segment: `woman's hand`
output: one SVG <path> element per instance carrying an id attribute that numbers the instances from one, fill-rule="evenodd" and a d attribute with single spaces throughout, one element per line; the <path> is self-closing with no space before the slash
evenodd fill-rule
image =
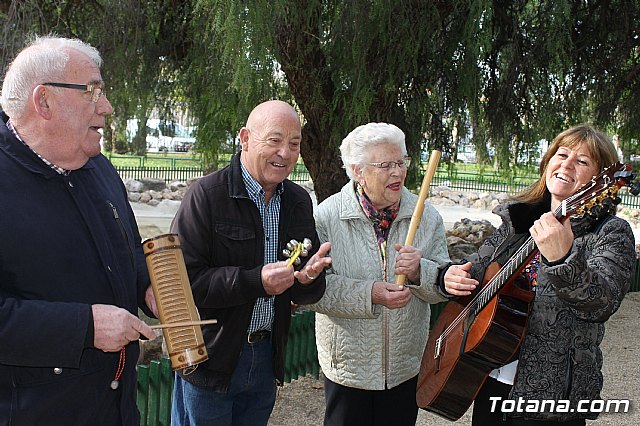
<path id="1" fill-rule="evenodd" d="M 469 296 L 479 283 L 477 280 L 473 279 L 468 271 L 471 269 L 472 263 L 468 262 L 462 265 L 451 265 L 447 270 L 444 276 L 445 289 L 447 293 L 457 296 Z"/>
<path id="2" fill-rule="evenodd" d="M 553 262 L 558 261 L 567 255 L 573 246 L 574 236 L 571 227 L 570 221 L 568 218 L 562 223 L 556 219 L 553 213 L 547 212 L 542 215 L 533 225 L 529 230 L 540 252 L 548 262 Z"/>
<path id="3" fill-rule="evenodd" d="M 406 306 L 412 296 L 412 292 L 407 287 L 385 282 L 374 282 L 371 292 L 372 298 L 372 303 L 382 305 L 390 309 L 397 309 Z"/>
<path id="4" fill-rule="evenodd" d="M 418 284 L 420 283 L 420 262 L 422 255 L 420 250 L 412 246 L 403 246 L 399 244 L 395 244 L 395 249 L 398 253 L 396 257 L 395 266 L 395 275 L 405 275 L 412 282 Z"/>

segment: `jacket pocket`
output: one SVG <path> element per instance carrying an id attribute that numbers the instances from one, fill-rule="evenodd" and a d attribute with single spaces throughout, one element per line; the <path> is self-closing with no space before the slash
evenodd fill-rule
<path id="1" fill-rule="evenodd" d="M 575 354 L 575 349 L 571 348 L 567 354 L 567 364 L 564 388 L 564 399 L 569 399 L 572 390 L 573 380 L 573 376 L 575 368 L 576 361 Z"/>
<path id="2" fill-rule="evenodd" d="M 256 235 L 254 229 L 248 226 L 232 223 L 216 223 L 215 227 L 215 231 L 218 236 L 231 241 L 243 241 L 255 239 Z"/>
<path id="3" fill-rule="evenodd" d="M 105 355 L 94 353 L 97 349 L 86 349 L 79 368 L 61 367 L 12 367 L 12 380 L 14 387 L 25 387 L 45 385 L 51 383 L 62 383 L 79 377 L 93 374 L 105 368 L 103 363 L 101 366 L 97 359 L 100 355 L 105 356 Z"/>

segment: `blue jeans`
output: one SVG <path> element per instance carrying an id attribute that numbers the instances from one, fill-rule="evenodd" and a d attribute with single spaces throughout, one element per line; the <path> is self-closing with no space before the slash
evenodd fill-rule
<path id="1" fill-rule="evenodd" d="M 193 425 L 214 425 L 219 426 L 230 425 L 266 425 L 274 407 L 276 394 L 276 387 L 272 361 L 272 346 L 269 338 L 253 344 L 245 343 L 237 366 L 232 376 L 228 391 L 224 393 L 205 388 L 194 386 L 177 375 L 175 377 L 171 422 L 172 426 Z"/>

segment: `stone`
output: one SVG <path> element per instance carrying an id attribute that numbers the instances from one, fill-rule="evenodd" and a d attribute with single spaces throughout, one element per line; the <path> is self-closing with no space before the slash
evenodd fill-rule
<path id="1" fill-rule="evenodd" d="M 127 191 L 130 192 L 139 193 L 144 191 L 144 185 L 139 181 L 132 179 L 128 179 L 124 181 L 125 189 L 126 187 Z"/>
<path id="2" fill-rule="evenodd" d="M 139 202 L 141 195 L 139 192 L 129 192 L 128 195 L 128 200 L 131 202 Z"/>
<path id="3" fill-rule="evenodd" d="M 168 186 L 168 189 L 169 187 L 170 191 L 175 192 L 181 189 L 185 189 L 187 188 L 187 184 L 186 182 L 178 181 L 172 181 Z"/>
<path id="4" fill-rule="evenodd" d="M 137 200 L 141 203 L 148 203 L 152 198 L 149 192 L 145 192 L 141 194 L 139 200 Z"/>
<path id="5" fill-rule="evenodd" d="M 161 191 L 167 187 L 163 179 L 150 178 L 143 178 L 138 181 L 144 186 L 141 192 L 143 192 L 148 190 Z"/>

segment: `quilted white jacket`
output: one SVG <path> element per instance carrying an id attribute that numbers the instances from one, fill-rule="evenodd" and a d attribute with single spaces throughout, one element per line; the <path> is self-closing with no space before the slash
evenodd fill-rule
<path id="1" fill-rule="evenodd" d="M 417 375 L 428 335 L 430 314 L 429 304 L 445 300 L 436 285 L 438 266 L 449 261 L 443 222 L 438 212 L 426 202 L 424 212 L 413 245 L 422 251 L 420 284 L 416 285 L 407 281 L 413 295 L 408 305 L 400 309 L 391 309 L 372 304 L 371 292 L 374 281 L 395 282 L 394 268 L 396 255 L 394 243 L 404 244 L 417 197 L 403 187 L 398 216 L 391 225 L 386 252 L 386 277 L 372 224 L 361 208 L 355 194 L 353 182 L 349 182 L 337 193 L 323 201 L 316 210 L 316 224 L 321 242 L 331 241 L 332 266 L 327 272 L 325 293 L 322 300 L 308 307 L 316 312 L 316 338 L 320 363 L 323 373 L 333 382 L 350 387 L 372 390 L 381 390 L 394 387 Z"/>

